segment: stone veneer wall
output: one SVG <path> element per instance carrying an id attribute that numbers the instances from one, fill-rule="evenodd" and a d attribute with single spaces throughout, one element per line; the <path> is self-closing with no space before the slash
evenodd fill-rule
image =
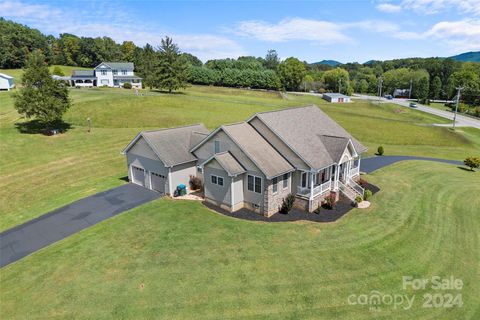
<path id="1" fill-rule="evenodd" d="M 291 191 L 290 187 L 291 183 L 291 176 L 289 179 L 288 188 L 283 189 L 282 179 L 279 179 L 277 185 L 278 185 L 278 189 L 277 193 L 273 194 L 273 186 L 271 180 L 267 180 L 267 185 L 264 191 L 264 205 L 263 216 L 269 217 L 278 212 L 283 202 L 283 200 Z"/>

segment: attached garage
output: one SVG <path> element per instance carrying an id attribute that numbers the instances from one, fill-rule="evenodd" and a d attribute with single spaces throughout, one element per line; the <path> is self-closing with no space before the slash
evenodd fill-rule
<path id="1" fill-rule="evenodd" d="M 156 173 L 154 172 L 150 172 L 151 189 L 159 192 L 163 194 L 165 193 L 166 189 L 167 181 L 167 177 L 161 174 Z"/>
<path id="2" fill-rule="evenodd" d="M 131 167 L 130 165 L 131 170 L 132 182 L 139 185 L 144 186 L 145 186 L 145 170 L 142 168 L 137 167 L 132 165 Z"/>
<path id="3" fill-rule="evenodd" d="M 196 176 L 197 172 L 197 158 L 189 151 L 192 147 L 207 136 L 209 132 L 202 124 L 197 125 L 152 131 L 147 131 L 139 133 L 122 152 L 126 156 L 128 169 L 129 181 L 160 193 L 169 194 L 171 195 L 179 184 L 189 185 L 190 176 Z"/>

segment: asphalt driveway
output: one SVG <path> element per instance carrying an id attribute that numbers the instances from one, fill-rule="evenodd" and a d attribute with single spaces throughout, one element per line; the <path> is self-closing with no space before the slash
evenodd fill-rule
<path id="1" fill-rule="evenodd" d="M 463 165 L 463 162 L 459 161 L 442 159 L 436 158 L 420 157 L 410 156 L 377 156 L 375 157 L 361 159 L 360 167 L 360 171 L 370 173 L 374 171 L 397 162 L 407 160 L 421 160 L 439 162 L 452 164 L 457 165 Z"/>
<path id="2" fill-rule="evenodd" d="M 5 266 L 22 258 L 44 247 L 118 214 L 160 197 L 160 194 L 142 187 L 129 183 L 91 196 L 77 201 L 8 230 L 0 233 L 0 267 Z"/>

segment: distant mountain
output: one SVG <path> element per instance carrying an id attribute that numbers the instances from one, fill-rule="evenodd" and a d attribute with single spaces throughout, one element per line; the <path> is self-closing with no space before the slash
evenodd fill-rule
<path id="1" fill-rule="evenodd" d="M 319 62 L 312 63 L 313 65 L 317 65 L 321 64 L 322 65 L 326 65 L 330 66 L 335 67 L 343 63 L 333 60 L 323 60 Z"/>
<path id="2" fill-rule="evenodd" d="M 476 51 L 478 52 L 468 52 L 464 53 L 449 57 L 450 58 L 457 61 L 468 62 L 480 62 L 480 51 Z"/>

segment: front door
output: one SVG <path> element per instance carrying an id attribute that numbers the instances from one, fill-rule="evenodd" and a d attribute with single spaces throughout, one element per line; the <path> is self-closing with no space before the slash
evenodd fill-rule
<path id="1" fill-rule="evenodd" d="M 341 181 L 345 181 L 346 173 L 346 163 L 342 163 L 340 166 L 339 179 Z"/>

